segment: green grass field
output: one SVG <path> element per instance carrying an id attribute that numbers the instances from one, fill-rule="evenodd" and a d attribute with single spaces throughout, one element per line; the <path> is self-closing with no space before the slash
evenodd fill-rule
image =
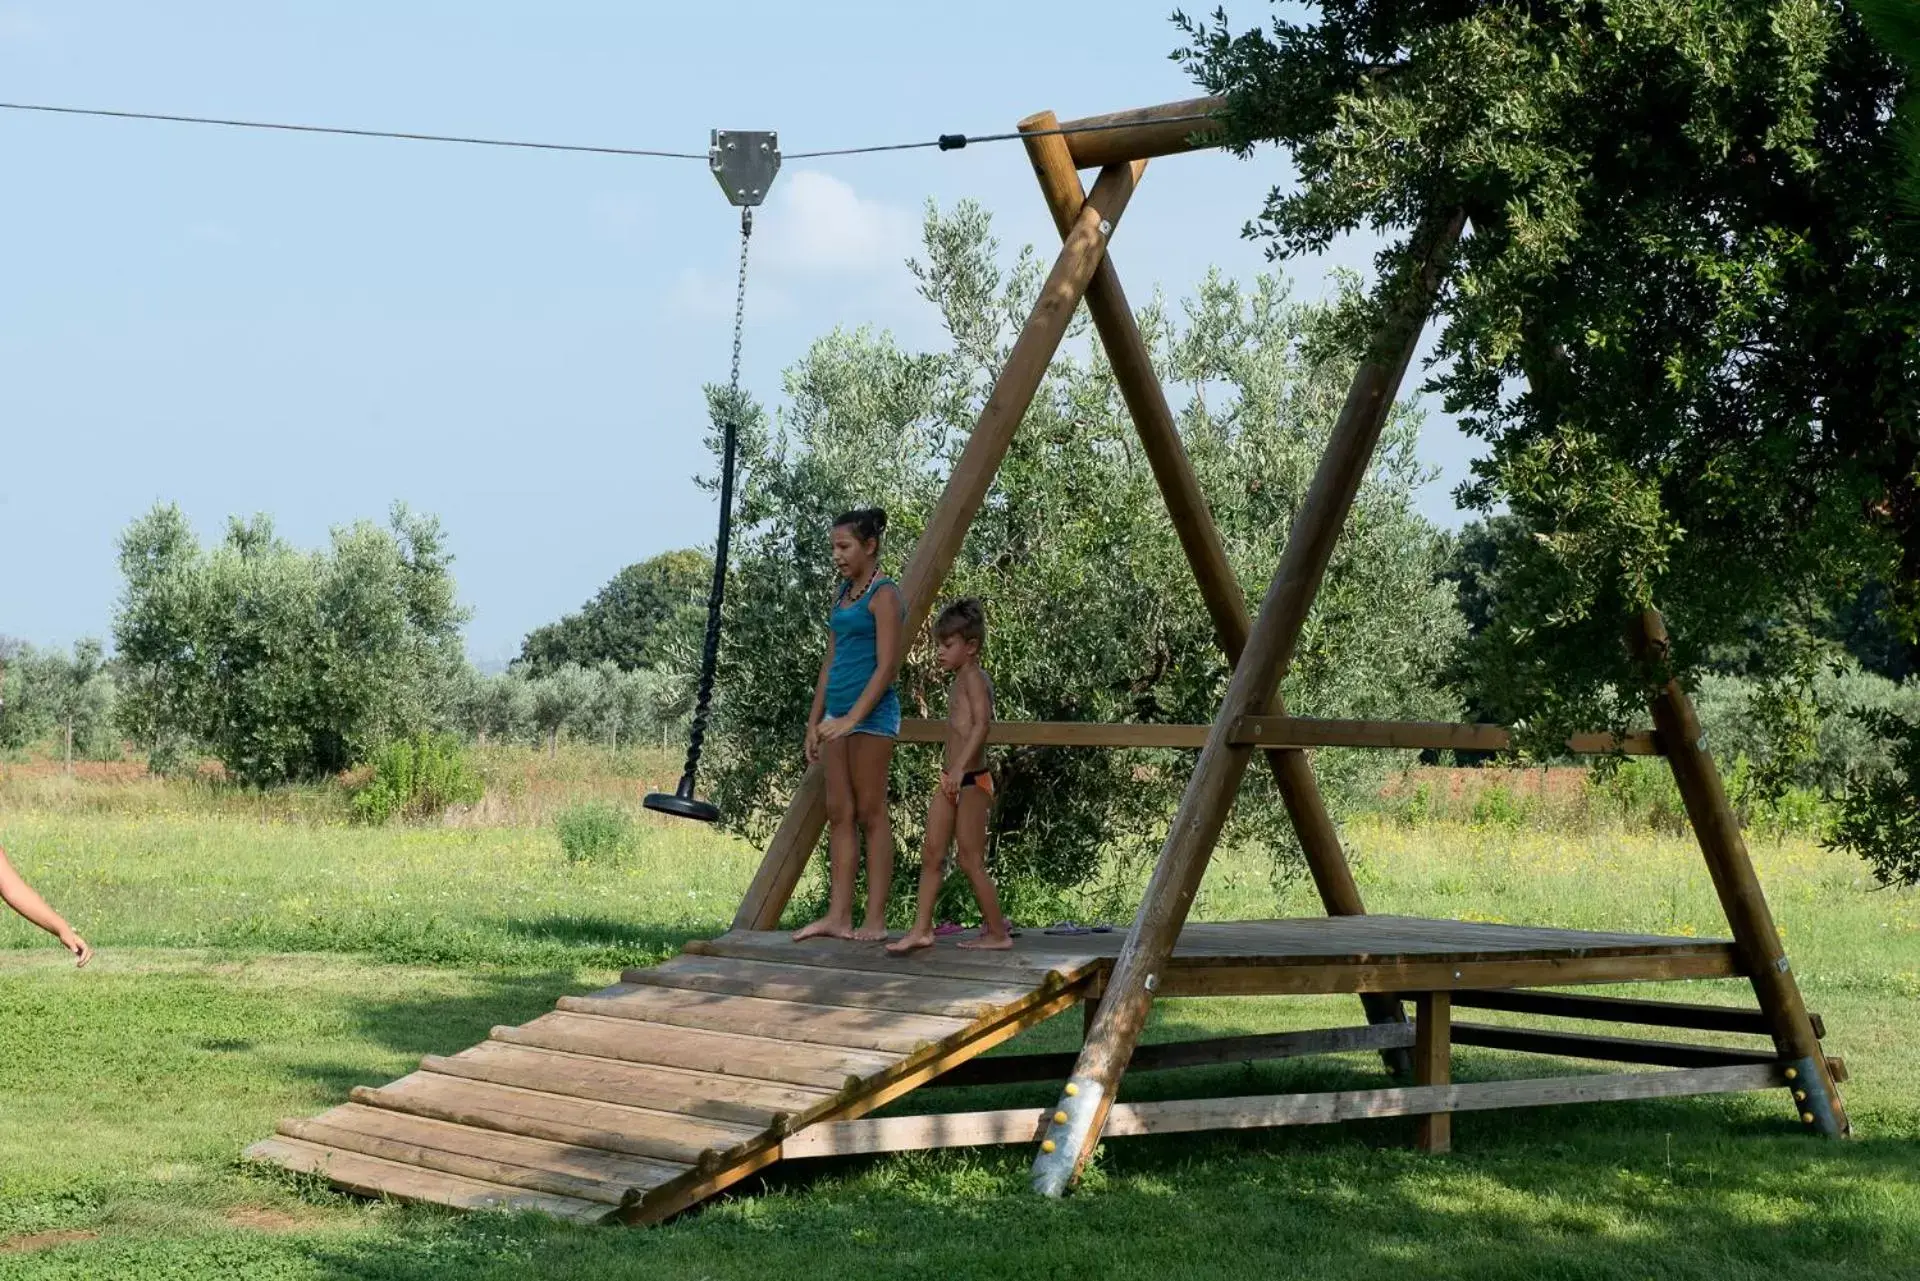
<path id="1" fill-rule="evenodd" d="M 756 856 L 736 842 L 684 827 L 643 823 L 636 848 L 615 865 L 571 866 L 525 806 L 488 824 L 370 830 L 343 825 L 325 798 L 250 804 L 168 784 L 0 783 L 0 845 L 101 950 L 84 973 L 18 920 L 0 921 L 0 1278 L 671 1278 L 799 1276 L 1375 1278 L 1920 1277 L 1920 895 L 1874 890 L 1851 861 L 1806 843 L 1756 844 L 1755 853 L 1805 989 L 1854 1075 L 1846 1094 L 1859 1137 L 1839 1144 L 1801 1136 L 1783 1098 L 1763 1094 L 1459 1117 L 1453 1155 L 1427 1158 L 1408 1151 L 1409 1122 L 1107 1144 L 1080 1194 L 1055 1204 L 1027 1192 L 1024 1148 L 792 1164 L 673 1224 L 651 1231 L 570 1228 L 539 1219 L 375 1205 L 239 1166 L 237 1154 L 282 1116 L 310 1114 L 407 1070 L 422 1053 L 450 1053 L 698 935 L 723 929 Z M 1688 842 L 1665 835 L 1359 822 L 1347 831 L 1363 887 L 1374 910 L 1707 935 L 1720 932 L 1710 884 Z M 1377 1084 L 1378 1062 L 1351 1057 L 1135 1077 L 1131 1097 Z M 1353 1022 L 1351 999 L 1163 1003 L 1151 1034 L 1159 1038 Z M 1257 852 L 1227 853 L 1210 873 L 1198 914 L 1224 918 L 1312 912 L 1310 886 L 1274 882 Z M 916 1095 L 909 1107 L 1043 1106 L 1052 1085 Z M 1460 1050 L 1458 1076 L 1484 1079 L 1522 1066 L 1493 1051 Z M 1008 1048 L 1070 1048 L 1080 1021 L 1068 1015 Z M 611 782 L 553 777 L 532 793 L 618 792 Z M 1695 985 L 1694 994 L 1740 1001 L 1740 985 Z"/>

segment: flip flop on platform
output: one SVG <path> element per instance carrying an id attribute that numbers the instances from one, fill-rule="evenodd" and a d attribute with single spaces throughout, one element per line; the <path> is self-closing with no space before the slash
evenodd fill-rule
<path id="1" fill-rule="evenodd" d="M 1096 928 L 1068 921 L 1064 921 L 1044 930 L 1044 934 L 1061 936 L 1074 935 L 1083 935 L 1096 932 Z"/>
<path id="2" fill-rule="evenodd" d="M 963 932 L 967 928 L 954 922 L 949 921 L 940 923 L 934 928 L 933 933 L 936 937 L 943 937 Z"/>

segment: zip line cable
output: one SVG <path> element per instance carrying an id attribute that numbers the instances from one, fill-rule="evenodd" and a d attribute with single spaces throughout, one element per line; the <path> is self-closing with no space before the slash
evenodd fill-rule
<path id="1" fill-rule="evenodd" d="M 84 117 L 215 126 L 272 131 L 630 157 L 708 160 L 709 154 L 658 149 L 548 142 L 276 122 L 25 103 L 0 102 L 0 110 Z M 973 144 L 1095 132 L 1134 127 L 1140 122 L 1115 122 L 1078 127 L 979 135 L 943 134 L 934 140 L 861 146 L 788 153 L 786 160 L 824 158 L 934 148 L 943 151 L 959 150 Z M 1155 120 L 1154 124 L 1199 123 L 1215 117 L 1198 113 Z"/>
<path id="2" fill-rule="evenodd" d="M 22 103 L 0 102 L 1 110 L 132 120 L 221 126 L 235 128 L 511 148 L 610 155 L 705 160 L 709 157 L 704 153 L 543 142 L 286 123 Z"/>

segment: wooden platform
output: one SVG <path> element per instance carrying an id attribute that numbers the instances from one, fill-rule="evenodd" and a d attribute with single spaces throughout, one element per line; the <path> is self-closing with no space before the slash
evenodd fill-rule
<path id="1" fill-rule="evenodd" d="M 688 946 L 684 954 L 590 995 L 560 998 L 556 1010 L 449 1057 L 428 1056 L 417 1071 L 382 1088 L 355 1088 L 349 1102 L 310 1120 L 289 1120 L 247 1156 L 320 1175 L 353 1192 L 469 1208 L 531 1208 L 582 1221 L 658 1222 L 781 1158 L 783 1141 L 821 1123 L 852 1121 L 1100 991 L 1125 935 L 1116 931 L 1061 937 L 1031 930 L 1007 953 L 964 952 L 948 945 L 906 958 L 891 958 L 877 945 L 823 939 L 795 945 L 785 934 L 739 931 Z M 1161 995 L 1433 991 L 1736 975 L 1739 970 L 1728 942 L 1378 916 L 1188 925 L 1161 989 Z"/>

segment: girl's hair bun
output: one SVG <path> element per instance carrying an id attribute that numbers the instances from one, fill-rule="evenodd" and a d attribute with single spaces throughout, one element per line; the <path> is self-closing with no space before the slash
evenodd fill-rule
<path id="1" fill-rule="evenodd" d="M 833 528 L 850 527 L 861 540 L 878 540 L 884 533 L 888 524 L 887 512 L 879 508 L 857 508 L 844 513 L 833 522 Z"/>

